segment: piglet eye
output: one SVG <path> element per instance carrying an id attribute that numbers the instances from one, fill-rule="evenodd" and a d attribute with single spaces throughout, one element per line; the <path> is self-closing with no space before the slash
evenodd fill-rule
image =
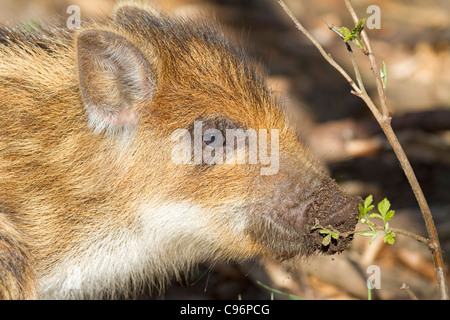
<path id="1" fill-rule="evenodd" d="M 207 144 L 214 142 L 216 140 L 216 136 L 212 134 L 208 134 L 210 135 L 204 135 L 203 137 L 203 141 Z"/>
<path id="2" fill-rule="evenodd" d="M 205 146 L 216 147 L 220 147 L 224 145 L 225 143 L 225 138 L 221 131 L 217 129 L 206 129 L 203 135 L 203 143 Z"/>

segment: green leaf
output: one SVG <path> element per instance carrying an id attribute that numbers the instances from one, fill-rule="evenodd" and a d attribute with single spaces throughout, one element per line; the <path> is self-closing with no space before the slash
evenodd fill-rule
<path id="1" fill-rule="evenodd" d="M 331 232 L 331 234 L 330 234 L 332 238 L 337 240 L 339 237 L 339 233 L 334 231 L 335 232 Z"/>
<path id="2" fill-rule="evenodd" d="M 372 243 L 378 235 L 378 233 L 374 234 L 376 235 L 372 235 L 374 236 L 370 239 L 369 244 L 369 245 L 372 244 Z"/>
<path id="3" fill-rule="evenodd" d="M 344 27 L 339 27 L 341 28 L 337 28 L 337 29 L 343 37 L 344 39 L 344 41 L 349 41 L 351 39 L 352 35 L 351 31 L 348 28 Z"/>
<path id="4" fill-rule="evenodd" d="M 364 19 L 359 20 L 355 27 L 352 31 L 352 33 L 357 34 L 361 33 L 364 27 L 365 21 L 366 23 L 367 18 L 362 18 Z"/>
<path id="5" fill-rule="evenodd" d="M 370 195 L 365 199 L 364 204 L 364 208 L 368 208 L 371 204 L 373 200 L 373 196 L 371 195 Z"/>
<path id="6" fill-rule="evenodd" d="M 369 215 L 369 218 L 375 218 L 384 219 L 382 215 L 381 217 L 381 215 L 376 213 L 373 213 Z"/>
<path id="7" fill-rule="evenodd" d="M 362 236 L 373 236 L 374 234 L 373 232 L 365 231 L 361 232 L 357 232 L 356 234 Z M 375 234 L 376 236 L 376 233 Z"/>
<path id="8" fill-rule="evenodd" d="M 385 243 L 387 242 L 388 244 L 393 245 L 395 241 L 395 239 L 394 239 L 396 234 L 394 232 L 390 232 L 390 233 L 385 235 L 383 239 Z"/>
<path id="9" fill-rule="evenodd" d="M 329 234 L 322 240 L 322 244 L 325 246 L 328 246 L 331 240 L 331 234 Z"/>
<path id="10" fill-rule="evenodd" d="M 360 41 L 358 36 L 355 36 L 353 40 L 353 41 L 360 49 L 364 50 L 365 48 L 364 46 Z"/>
<path id="11" fill-rule="evenodd" d="M 360 203 L 358 208 L 360 213 L 360 216 L 359 214 L 358 219 L 360 219 L 364 218 L 364 217 L 366 214 L 367 213 L 361 204 Z"/>
<path id="12" fill-rule="evenodd" d="M 321 234 L 330 234 L 331 232 L 331 231 L 327 229 L 323 229 L 318 232 Z"/>
<path id="13" fill-rule="evenodd" d="M 355 37 L 355 36 L 351 34 L 346 36 L 345 36 L 343 40 L 344 40 L 344 42 L 352 41 Z"/>
<path id="14" fill-rule="evenodd" d="M 378 210 L 383 217 L 385 216 L 390 207 L 390 203 L 385 197 L 378 205 Z"/>
<path id="15" fill-rule="evenodd" d="M 351 32 L 351 37 L 347 37 L 349 41 L 350 40 L 353 41 L 360 49 L 365 50 L 365 47 L 359 38 L 359 34 L 360 34 L 364 27 L 364 25 L 367 19 L 365 18 L 357 22 L 354 28 Z"/>
<path id="16" fill-rule="evenodd" d="M 386 88 L 387 78 L 387 68 L 385 63 L 383 60 L 382 65 L 383 65 L 381 69 L 380 70 L 380 77 L 382 81 L 383 88 Z"/>
<path id="17" fill-rule="evenodd" d="M 374 208 L 374 206 L 370 204 L 372 203 L 373 199 L 372 195 L 370 195 L 365 199 L 364 203 L 364 207 L 361 203 L 358 207 L 360 214 L 358 217 L 358 219 L 360 219 L 362 223 L 364 223 L 366 222 L 361 220 Z"/>
<path id="18" fill-rule="evenodd" d="M 395 211 L 394 210 L 390 210 L 385 216 L 385 220 L 388 221 L 392 219 L 395 213 Z"/>

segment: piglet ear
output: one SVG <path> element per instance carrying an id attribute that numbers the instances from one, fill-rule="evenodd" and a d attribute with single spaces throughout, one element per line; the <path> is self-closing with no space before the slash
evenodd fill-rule
<path id="1" fill-rule="evenodd" d="M 142 101 L 151 99 L 155 85 L 155 77 L 142 53 L 131 43 L 123 37 L 108 31 L 87 30 L 79 34 L 77 41 L 77 46 L 79 77 L 79 82 L 85 109 L 89 120 L 89 124 L 97 134 L 102 131 L 111 132 L 120 131 L 125 128 L 137 126 L 139 119 L 139 106 Z"/>

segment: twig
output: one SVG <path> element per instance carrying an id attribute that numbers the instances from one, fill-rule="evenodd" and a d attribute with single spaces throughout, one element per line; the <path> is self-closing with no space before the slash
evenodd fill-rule
<path id="1" fill-rule="evenodd" d="M 403 283 L 400 289 L 405 290 L 408 295 L 409 296 L 411 300 L 419 300 L 416 295 L 412 292 L 408 285 L 407 285 L 404 283 Z"/>
<path id="2" fill-rule="evenodd" d="M 430 241 L 426 238 L 411 232 L 402 229 L 394 228 L 390 227 L 389 230 L 396 233 L 396 234 L 400 234 L 416 239 L 416 240 L 425 244 L 428 246 Z M 343 237 L 347 237 L 353 234 L 355 234 L 361 232 L 369 232 L 373 230 L 369 229 L 354 230 L 338 234 Z M 384 231 L 384 227 L 380 226 L 375 226 L 373 227 L 377 230 Z"/>
<path id="3" fill-rule="evenodd" d="M 428 204 L 422 191 L 417 179 L 406 155 L 397 138 L 394 133 L 390 123 L 383 126 L 381 126 L 401 164 L 418 202 L 421 210 L 429 238 L 429 247 L 433 255 L 433 257 L 436 275 L 440 291 L 440 295 L 443 300 L 448 300 L 449 298 L 445 282 L 444 264 L 437 232 Z"/>
<path id="4" fill-rule="evenodd" d="M 353 51 L 348 41 L 345 41 L 345 37 L 333 26 L 335 25 L 331 25 L 324 19 L 323 21 L 326 23 L 329 29 L 337 34 L 345 43 L 347 50 L 349 53 L 351 58 L 352 64 L 354 68 L 355 74 L 359 88 L 361 92 L 361 93 L 366 94 L 366 90 L 365 90 L 361 75 L 360 73 L 354 57 Z M 354 94 L 359 95 L 359 92 Z"/>
<path id="5" fill-rule="evenodd" d="M 305 34 L 316 47 L 325 59 L 336 69 L 340 72 L 349 83 L 353 89 L 352 93 L 360 98 L 366 103 L 385 134 L 393 149 L 403 169 L 417 200 L 423 216 L 428 234 L 429 240 L 426 242 L 430 249 L 433 255 L 436 275 L 439 286 L 441 299 L 447 300 L 449 299 L 445 281 L 444 266 L 438 237 L 434 222 L 427 202 L 412 168 L 407 157 L 394 132 L 391 126 L 391 118 L 387 104 L 386 96 L 378 70 L 377 63 L 366 32 L 363 30 L 361 34 L 364 45 L 367 51 L 366 53 L 369 59 L 374 76 L 381 106 L 381 112 L 376 106 L 372 100 L 365 91 L 359 74 L 359 70 L 354 59 L 353 54 L 351 54 L 352 61 L 359 86 L 351 78 L 331 57 L 316 40 L 301 24 L 287 7 L 282 0 L 278 0 L 278 2 L 301 32 Z M 343 0 L 356 24 L 359 20 L 352 6 L 350 0 Z"/>
<path id="6" fill-rule="evenodd" d="M 381 106 L 381 110 L 384 117 L 385 117 L 384 121 L 390 121 L 390 114 L 386 98 L 385 91 L 383 87 L 377 64 L 376 59 L 371 46 L 369 39 L 365 30 L 363 29 L 361 33 L 362 40 L 364 45 L 366 49 L 367 55 L 370 61 L 372 68 L 371 68 L 375 79 Z M 345 4 L 351 15 L 356 25 L 359 20 L 357 16 L 355 11 L 352 6 L 350 0 L 345 0 Z"/>
<path id="7" fill-rule="evenodd" d="M 360 89 L 353 80 L 348 74 L 331 56 L 331 55 L 326 52 L 320 44 L 303 26 L 295 17 L 289 9 L 282 0 L 277 1 L 289 16 L 294 23 L 297 29 L 301 31 L 313 44 L 319 51 L 327 62 L 331 64 L 350 84 L 356 93 L 361 93 Z"/>

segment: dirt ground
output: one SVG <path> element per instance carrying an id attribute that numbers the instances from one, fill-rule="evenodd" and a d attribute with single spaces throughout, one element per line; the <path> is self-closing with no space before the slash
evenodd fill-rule
<path id="1" fill-rule="evenodd" d="M 179 14 L 193 14 L 213 17 L 235 37 L 244 38 L 251 48 L 251 54 L 265 65 L 269 76 L 267 80 L 279 97 L 280 103 L 292 110 L 303 137 L 329 170 L 331 175 L 350 193 L 364 197 L 372 193 L 376 202 L 387 196 L 396 212 L 391 225 L 426 236 L 424 224 L 414 196 L 396 158 L 369 111 L 360 99 L 352 95 L 348 84 L 320 55 L 307 39 L 299 32 L 274 0 L 163 0 L 153 2 L 168 10 L 174 10 Z M 377 4 L 381 10 L 381 29 L 367 30 L 380 66 L 383 60 L 388 68 L 387 94 L 389 106 L 393 117 L 393 126 L 410 160 L 429 203 L 438 230 L 448 276 L 450 255 L 450 2 L 446 0 L 423 1 L 377 0 L 353 2 L 360 17 L 368 17 L 366 10 L 369 5 Z M 366 237 L 356 237 L 351 248 L 345 253 L 332 257 L 320 257 L 283 263 L 257 260 L 239 264 L 205 264 L 183 281 L 176 281 L 162 294 L 141 293 L 141 299 L 271 299 L 271 291 L 258 283 L 307 299 L 367 299 L 367 266 L 377 265 L 381 272 L 381 289 L 372 291 L 372 299 L 410 299 L 406 292 L 400 288 L 405 282 L 419 299 L 435 299 L 439 297 L 430 253 L 425 246 L 412 239 L 399 235 L 394 246 L 389 246 L 378 240 L 369 246 Z M 329 31 L 323 20 L 338 26 L 344 25 L 350 28 L 354 25 L 342 1 L 284 0 L 295 15 L 322 44 L 329 53 L 353 76 L 352 67 L 344 45 L 333 32 Z M 0 4 L 0 22 L 7 23 L 38 21 L 57 15 L 65 16 L 68 5 L 75 4 L 80 6 L 83 19 L 109 13 L 115 1 L 101 0 L 2 0 Z M 360 63 L 367 91 L 373 96 L 377 93 L 366 56 L 358 52 L 355 56 Z M 284 295 L 275 293 L 274 299 L 290 299 Z"/>

